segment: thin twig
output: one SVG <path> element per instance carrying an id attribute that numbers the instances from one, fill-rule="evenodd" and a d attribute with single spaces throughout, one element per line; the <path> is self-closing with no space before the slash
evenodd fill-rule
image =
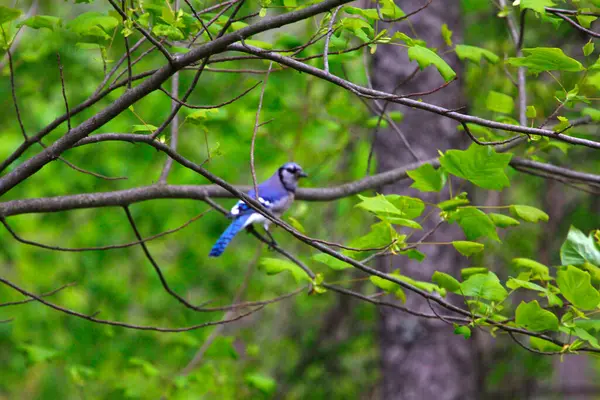
<path id="1" fill-rule="evenodd" d="M 273 63 L 271 62 L 264 80 L 262 86 L 255 118 L 255 122 L 251 141 L 250 158 L 250 164 L 255 196 L 256 199 L 259 199 L 258 185 L 256 176 L 254 154 L 255 156 L 255 143 L 256 137 L 258 130 L 261 110 L 262 108 L 263 100 L 267 82 Z"/>
<path id="2" fill-rule="evenodd" d="M 99 319 L 94 316 L 98 313 L 92 315 L 88 315 L 71 310 L 47 301 L 36 295 L 23 289 L 11 282 L 1 277 L 0 278 L 0 282 L 7 286 L 24 295 L 32 298 L 36 300 L 40 303 L 55 310 L 83 319 L 96 323 L 120 327 L 137 330 L 141 330 L 163 332 L 187 332 L 205 327 L 228 323 L 236 321 L 261 310 L 265 306 L 260 306 L 247 312 L 230 319 L 226 319 L 199 324 L 181 328 L 168 328 L 152 326 L 137 325 L 116 321 Z"/>
<path id="3" fill-rule="evenodd" d="M 72 127 L 71 126 L 71 115 L 67 98 L 65 85 L 63 71 L 63 67 L 61 61 L 60 54 L 61 53 L 57 52 L 57 62 L 58 64 L 61 83 L 62 92 L 63 100 L 65 105 L 66 113 L 66 117 L 68 128 L 67 134 L 71 131 Z"/>
<path id="4" fill-rule="evenodd" d="M 23 136 L 26 142 L 28 140 L 28 136 L 25 129 L 21 116 L 19 108 L 16 94 L 14 74 L 14 70 L 12 56 L 10 48 L 8 48 L 7 53 L 9 64 L 10 75 L 11 91 L 12 96 L 15 110 L 18 122 Z M 2 29 L 3 33 L 4 31 L 3 27 Z"/>
<path id="5" fill-rule="evenodd" d="M 38 247 L 50 250 L 69 252 L 101 251 L 125 248 L 141 244 L 143 242 L 148 242 L 159 238 L 179 231 L 201 218 L 207 213 L 211 211 L 211 209 L 209 209 L 192 218 L 179 227 L 162 232 L 137 241 L 122 244 L 92 247 L 71 248 L 49 245 L 24 239 L 15 232 L 8 224 L 4 217 L 0 216 L 0 221 L 8 231 L 14 239 L 21 243 Z"/>
<path id="6" fill-rule="evenodd" d="M 427 0 L 427 3 L 422 6 L 416 10 L 397 18 L 393 19 L 385 19 L 382 14 L 381 11 L 380 6 L 380 2 L 376 0 L 376 8 L 378 15 L 380 21 L 382 22 L 389 23 L 398 22 L 406 19 L 418 13 L 426 8 L 431 4 L 432 0 Z"/>
<path id="7" fill-rule="evenodd" d="M 158 89 L 162 92 L 166 94 L 174 101 L 188 108 L 193 109 L 210 109 L 219 108 L 233 103 L 241 98 L 247 94 L 262 83 L 259 81 L 251 87 L 232 99 L 219 104 L 209 106 L 193 105 L 182 101 L 178 99 L 166 90 L 162 88 Z"/>
<path id="8" fill-rule="evenodd" d="M 550 12 L 555 15 L 559 17 L 567 22 L 571 25 L 578 30 L 591 36 L 595 38 L 600 38 L 600 33 L 598 33 L 584 27 L 565 15 L 560 12 L 552 10 Z"/>
<path id="9" fill-rule="evenodd" d="M 141 26 L 137 22 L 132 20 L 133 24 L 139 32 L 159 50 L 165 57 L 170 65 L 173 65 L 174 60 L 172 56 L 165 47 L 148 32 Z M 124 21 L 129 19 L 128 17 L 115 2 L 114 0 L 108 0 L 113 7 L 122 17 Z"/>
<path id="10" fill-rule="evenodd" d="M 76 285 L 76 284 L 77 283 L 73 282 L 64 285 L 60 287 L 49 292 L 44 293 L 38 296 L 41 297 L 47 297 L 59 292 L 66 288 Z M 0 307 L 4 307 L 20 305 L 29 303 L 35 301 L 35 299 L 32 298 L 18 301 L 4 303 L 0 303 Z"/>
<path id="11" fill-rule="evenodd" d="M 334 31 L 333 28 L 337 14 L 342 6 L 338 6 L 334 11 L 329 22 L 329 26 L 325 40 L 323 56 L 324 68 L 325 72 L 329 73 L 329 63 L 328 56 L 330 39 Z"/>
<path id="12" fill-rule="evenodd" d="M 123 34 L 126 52 L 127 62 L 127 69 L 128 73 L 127 88 L 131 90 L 132 80 L 132 71 L 131 58 L 128 38 L 127 35 Z M 125 0 L 121 0 L 122 7 L 124 14 L 126 9 Z M 124 26 L 127 20 L 126 14 L 122 15 Z"/>
<path id="13" fill-rule="evenodd" d="M 120 66 L 127 60 L 128 62 L 128 66 L 127 70 L 131 69 L 134 64 L 131 64 L 130 55 L 134 52 L 147 40 L 143 37 L 131 47 L 128 52 L 122 55 L 122 57 L 117 61 L 113 67 L 105 76 L 94 92 L 92 96 L 96 96 L 104 87 L 108 81 L 117 71 Z M 132 81 L 131 76 L 128 80 L 128 84 Z M 150 48 L 154 51 L 155 46 Z"/>

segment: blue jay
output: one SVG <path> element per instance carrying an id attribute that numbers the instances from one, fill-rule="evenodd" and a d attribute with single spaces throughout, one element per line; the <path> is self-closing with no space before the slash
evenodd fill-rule
<path id="1" fill-rule="evenodd" d="M 267 180 L 258 186 L 259 195 L 258 200 L 263 206 L 272 212 L 275 216 L 280 217 L 292 204 L 299 179 L 308 176 L 299 165 L 292 162 L 288 162 L 282 166 Z M 256 223 L 262 223 L 267 233 L 273 242 L 275 242 L 268 230 L 270 221 L 260 214 L 256 212 L 244 202 L 240 200 L 231 210 L 228 217 L 233 219 L 233 221 L 220 237 L 214 245 L 209 254 L 210 257 L 216 257 L 220 256 L 236 234 L 244 228 Z M 247 193 L 249 197 L 256 199 L 254 188 Z"/>

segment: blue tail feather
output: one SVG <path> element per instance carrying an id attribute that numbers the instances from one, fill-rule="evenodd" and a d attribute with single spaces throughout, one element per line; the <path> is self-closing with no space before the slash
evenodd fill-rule
<path id="1" fill-rule="evenodd" d="M 239 217 L 235 219 L 223 233 L 214 245 L 211 250 L 209 254 L 210 257 L 219 257 L 224 251 L 227 246 L 239 231 L 243 228 L 245 223 L 250 216 L 251 215 L 245 215 Z"/>

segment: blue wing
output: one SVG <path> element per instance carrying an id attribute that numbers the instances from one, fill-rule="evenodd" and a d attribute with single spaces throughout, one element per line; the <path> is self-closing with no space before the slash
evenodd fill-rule
<path id="1" fill-rule="evenodd" d="M 237 218 L 243 216 L 248 215 L 254 212 L 254 210 L 241 200 L 234 205 L 230 211 L 228 217 L 233 218 Z M 259 202 L 267 208 L 271 208 L 276 202 L 278 200 L 271 196 L 263 195 L 261 194 L 259 197 Z M 247 193 L 249 197 L 254 199 L 256 198 L 254 189 L 252 189 Z"/>

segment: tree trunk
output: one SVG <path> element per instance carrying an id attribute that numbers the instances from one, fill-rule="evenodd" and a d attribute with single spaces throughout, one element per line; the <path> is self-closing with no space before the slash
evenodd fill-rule
<path id="1" fill-rule="evenodd" d="M 383 399 L 439 399 L 476 399 L 480 380 L 477 374 L 477 361 L 476 342 L 453 334 L 453 327 L 441 321 L 419 318 L 394 310 L 382 309 L 379 330 L 383 376 L 381 392 Z M 437 151 L 455 147 L 467 147 L 456 127 L 456 123 L 450 119 L 413 109 L 397 108 L 405 114 L 400 126 L 412 147 L 421 160 L 437 156 Z M 425 246 L 426 259 L 420 263 L 403 256 L 384 259 L 378 267 L 387 270 L 399 268 L 401 272 L 417 279 L 430 280 L 433 271 L 441 270 L 458 278 L 460 269 L 466 266 L 451 246 Z M 442 24 L 446 23 L 454 33 L 454 40 L 460 42 L 460 2 L 456 0 L 446 1 L 434 1 L 427 8 L 410 18 L 414 30 L 420 39 L 426 40 L 428 47 L 445 48 L 440 32 Z M 375 88 L 391 92 L 415 70 L 416 63 L 409 62 L 405 48 L 397 46 L 380 46 L 375 53 L 371 79 Z M 384 171 L 416 161 L 393 130 L 388 129 L 380 131 L 374 145 L 379 171 Z M 428 67 L 398 89 L 399 94 L 422 92 L 441 86 L 444 82 L 434 67 Z M 450 108 L 465 106 L 459 82 L 454 82 L 444 89 L 426 97 L 428 102 Z M 380 188 L 383 193 L 398 193 L 419 197 L 429 202 L 438 203 L 440 199 L 438 193 L 424 194 L 408 188 L 410 182 L 404 182 Z M 464 237 L 457 227 L 444 224 L 429 241 L 445 241 Z M 430 306 L 418 296 L 408 295 L 406 306 L 411 309 L 431 314 Z M 420 6 L 406 0 L 397 3 L 407 13 Z M 443 56 L 460 75 L 460 66 L 452 53 Z M 437 222 L 437 214 L 424 224 L 424 233 L 432 228 Z M 410 36 L 415 37 L 408 23 L 403 22 L 400 29 Z M 455 191 L 459 189 L 454 181 Z"/>

